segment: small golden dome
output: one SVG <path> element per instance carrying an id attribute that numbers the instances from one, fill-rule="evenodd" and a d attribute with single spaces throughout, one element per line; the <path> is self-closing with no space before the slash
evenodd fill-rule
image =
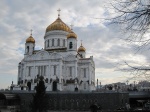
<path id="1" fill-rule="evenodd" d="M 78 52 L 85 52 L 87 50 L 82 46 L 82 42 L 81 45 L 78 49 Z"/>
<path id="2" fill-rule="evenodd" d="M 26 40 L 26 43 L 35 43 L 35 41 L 33 37 L 32 36 L 31 34 Z"/>
<path id="3" fill-rule="evenodd" d="M 67 38 L 77 38 L 77 35 L 72 31 L 68 33 Z"/>
<path id="4" fill-rule="evenodd" d="M 62 20 L 58 17 L 55 21 L 46 28 L 46 32 L 56 30 L 60 30 L 68 32 L 72 31 L 71 30 Z"/>

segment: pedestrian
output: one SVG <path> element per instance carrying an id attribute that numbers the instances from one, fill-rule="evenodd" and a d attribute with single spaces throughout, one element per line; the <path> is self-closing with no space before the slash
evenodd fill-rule
<path id="1" fill-rule="evenodd" d="M 126 110 L 130 110 L 130 106 L 127 102 L 125 108 L 126 106 Z"/>

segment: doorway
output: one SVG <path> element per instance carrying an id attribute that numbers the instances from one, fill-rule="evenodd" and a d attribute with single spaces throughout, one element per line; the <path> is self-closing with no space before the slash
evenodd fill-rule
<path id="1" fill-rule="evenodd" d="M 31 82 L 29 82 L 27 84 L 29 92 L 31 89 Z"/>
<path id="2" fill-rule="evenodd" d="M 57 91 L 57 82 L 55 80 L 53 83 L 53 91 Z"/>

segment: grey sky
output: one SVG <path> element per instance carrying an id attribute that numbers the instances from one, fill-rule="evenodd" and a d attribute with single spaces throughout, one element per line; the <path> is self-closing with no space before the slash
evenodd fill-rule
<path id="1" fill-rule="evenodd" d="M 93 55 L 95 60 L 96 68 L 96 76 L 103 84 L 115 82 L 120 81 L 126 81 L 126 77 L 128 74 L 123 73 L 119 71 L 115 71 L 117 64 L 122 62 L 125 60 L 132 63 L 136 62 L 139 63 L 149 63 L 149 53 L 145 52 L 146 53 L 139 53 L 135 54 L 135 45 L 129 44 L 123 41 L 124 35 L 119 32 L 121 32 L 119 26 L 115 25 L 110 25 L 102 18 L 108 18 L 113 11 L 106 8 L 109 7 L 109 0 L 75 0 L 77 1 L 69 0 L 25 0 L 27 1 L 21 0 L 1 0 L 0 3 L 1 10 L 0 11 L 0 72 L 0 88 L 5 88 L 10 86 L 12 79 L 16 84 L 17 80 L 17 75 L 18 63 L 23 59 L 24 51 L 24 46 L 26 38 L 30 36 L 30 29 L 33 29 L 33 36 L 36 41 L 36 49 L 40 49 L 44 47 L 44 36 L 46 27 L 54 21 L 57 17 L 57 9 L 60 8 L 61 10 L 61 19 L 68 25 L 74 24 L 73 30 L 78 36 L 78 47 L 80 44 L 80 40 L 83 40 L 83 44 L 87 51 L 87 57 Z M 101 19 L 95 19 L 99 17 Z"/>

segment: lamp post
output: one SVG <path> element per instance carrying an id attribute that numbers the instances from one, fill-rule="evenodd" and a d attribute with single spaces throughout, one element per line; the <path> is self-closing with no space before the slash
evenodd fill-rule
<path id="1" fill-rule="evenodd" d="M 136 81 L 134 81 L 134 86 L 135 88 Z"/>
<path id="2" fill-rule="evenodd" d="M 127 90 L 128 89 L 128 85 L 129 81 L 127 79 L 126 84 L 127 82 L 126 89 Z"/>
<path id="3" fill-rule="evenodd" d="M 126 82 L 128 86 L 129 81 L 127 80 Z"/>
<path id="4" fill-rule="evenodd" d="M 100 90 L 101 88 L 101 81 L 100 83 Z"/>
<path id="5" fill-rule="evenodd" d="M 97 92 L 98 90 L 98 78 L 97 80 Z"/>

